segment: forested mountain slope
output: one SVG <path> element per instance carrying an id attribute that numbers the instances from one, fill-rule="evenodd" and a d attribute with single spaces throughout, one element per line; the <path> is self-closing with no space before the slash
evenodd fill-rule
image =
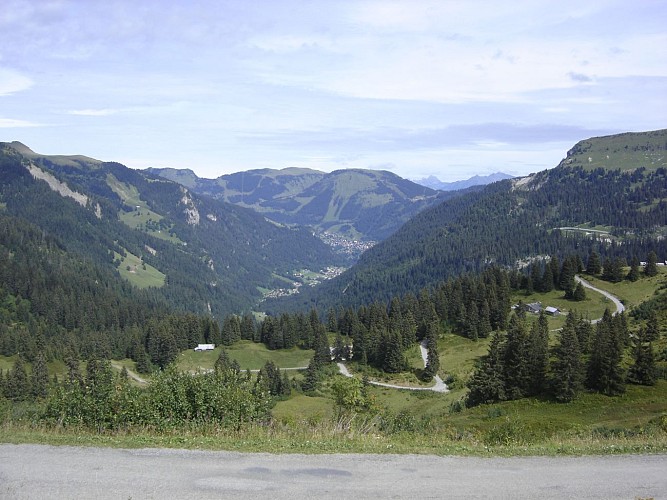
<path id="1" fill-rule="evenodd" d="M 174 310 L 220 315 L 249 309 L 261 298 L 260 287 L 271 288 L 277 278 L 296 269 L 325 267 L 338 261 L 329 248 L 307 231 L 279 227 L 250 210 L 194 194 L 179 184 L 127 168 L 121 164 L 103 162 L 80 156 L 52 157 L 36 154 L 20 143 L 1 143 L 0 149 L 0 212 L 8 226 L 33 227 L 73 259 L 82 262 L 82 275 L 90 269 L 112 275 L 116 280 L 125 279 Z M 55 269 L 42 269 L 47 282 L 59 279 Z M 6 249 L 7 255 L 24 252 L 17 242 Z"/>
<path id="2" fill-rule="evenodd" d="M 215 179 L 198 178 L 192 171 L 171 169 L 149 169 L 150 171 L 189 187 L 194 191 L 252 209 L 277 222 L 292 225 L 310 226 L 320 231 L 328 231 L 351 239 L 370 240 L 382 240 L 389 236 L 413 215 L 437 202 L 442 195 L 436 191 L 401 178 L 391 172 L 359 169 L 347 169 L 326 173 L 308 169 L 288 168 L 280 170 L 266 169 L 248 171 L 225 175 Z"/>
<path id="3" fill-rule="evenodd" d="M 357 265 L 336 279 L 272 307 L 317 306 L 321 308 L 337 303 L 356 304 L 381 300 L 410 291 L 414 292 L 458 274 L 478 271 L 492 263 L 513 267 L 538 256 L 576 254 L 586 255 L 593 248 L 602 256 L 645 259 L 649 251 L 656 251 L 659 261 L 667 258 L 667 130 L 590 139 L 577 144 L 558 167 L 523 178 L 501 181 L 488 186 L 481 193 L 470 193 L 444 202 L 418 214 L 393 235 L 364 254 Z M 590 155 L 592 163 L 598 161 L 596 168 L 584 168 Z"/>

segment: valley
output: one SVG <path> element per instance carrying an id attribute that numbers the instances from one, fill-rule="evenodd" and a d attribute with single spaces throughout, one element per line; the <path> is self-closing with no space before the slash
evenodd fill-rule
<path id="1" fill-rule="evenodd" d="M 119 164 L 84 158 L 40 155 L 19 142 L 0 145 L 0 440 L 50 443 L 97 442 L 101 435 L 116 446 L 170 446 L 251 451 L 450 453 L 469 455 L 504 454 L 598 454 L 666 451 L 667 297 L 667 170 L 663 159 L 667 130 L 583 140 L 554 169 L 450 193 L 439 193 L 386 172 L 355 169 L 325 173 L 306 169 L 260 170 L 203 180 L 190 171 L 160 170 L 135 171 Z M 198 344 L 216 344 L 213 350 L 193 351 Z"/>

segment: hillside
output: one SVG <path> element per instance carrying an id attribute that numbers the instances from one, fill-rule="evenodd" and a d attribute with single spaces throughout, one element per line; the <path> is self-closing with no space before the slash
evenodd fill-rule
<path id="1" fill-rule="evenodd" d="M 111 162 L 104 162 L 81 156 L 46 156 L 35 153 L 24 145 L 15 143 L 0 143 L 0 214 L 16 227 L 33 227 L 55 242 L 66 253 L 88 263 L 94 268 L 128 282 L 138 289 L 147 289 L 154 298 L 176 310 L 221 315 L 250 309 L 262 298 L 262 290 L 275 288 L 297 270 L 306 269 L 319 270 L 339 262 L 328 247 L 306 230 L 279 227 L 250 210 L 199 195 L 176 183 Z M 19 243 L 8 252 L 22 252 Z"/>
<path id="2" fill-rule="evenodd" d="M 618 169 L 624 171 L 642 167 L 649 171 L 667 167 L 667 132 L 662 130 L 639 133 L 628 133 L 592 138 L 578 142 L 567 154 L 566 158 L 562 160 L 559 166 L 580 167 L 586 170 L 601 168 L 609 170 Z"/>
<path id="3" fill-rule="evenodd" d="M 558 167 L 519 179 L 506 180 L 489 185 L 479 193 L 470 193 L 443 202 L 418 214 L 388 239 L 366 252 L 355 267 L 334 280 L 273 307 L 317 306 L 323 308 L 336 303 L 349 304 L 368 303 L 436 284 L 458 274 L 478 271 L 493 263 L 513 267 L 539 256 L 577 254 L 586 257 L 592 248 L 605 257 L 621 257 L 629 261 L 634 256 L 644 261 L 649 251 L 655 250 L 660 261 L 667 259 L 667 171 L 662 165 L 665 160 L 661 153 L 667 144 L 667 130 L 590 139 L 577 144 Z M 623 152 L 612 167 L 584 168 L 577 164 L 583 156 L 605 150 Z M 623 170 L 615 168 L 622 163 Z"/>
<path id="4" fill-rule="evenodd" d="M 190 170 L 162 169 L 148 169 L 153 173 L 187 186 L 197 193 L 203 194 L 254 210 L 279 223 L 291 225 L 310 226 L 321 232 L 329 232 L 354 240 L 377 241 L 385 239 L 416 213 L 438 201 L 437 191 L 401 178 L 387 171 L 348 169 L 326 173 L 308 169 L 287 168 L 282 170 L 262 169 L 224 175 L 216 179 L 200 179 Z"/>

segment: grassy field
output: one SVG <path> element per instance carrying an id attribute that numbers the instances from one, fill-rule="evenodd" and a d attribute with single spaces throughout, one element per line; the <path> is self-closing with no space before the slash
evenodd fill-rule
<path id="1" fill-rule="evenodd" d="M 624 281 L 617 283 L 610 283 L 597 278 L 592 278 L 586 275 L 582 276 L 594 286 L 608 291 L 619 298 L 627 308 L 631 308 L 640 304 L 653 296 L 660 287 L 667 287 L 667 266 L 660 266 L 658 269 L 658 275 L 649 278 L 643 277 L 635 282 Z M 627 274 L 630 268 L 626 268 L 624 272 Z M 587 290 L 587 294 L 594 293 Z"/>
<path id="2" fill-rule="evenodd" d="M 124 258 L 119 254 L 114 252 L 114 259 L 121 259 L 118 269 L 121 276 L 126 279 L 131 283 L 139 288 L 158 287 L 162 287 L 165 282 L 165 275 L 154 267 L 143 262 L 141 258 L 131 253 L 126 251 L 126 255 Z"/>
<path id="3" fill-rule="evenodd" d="M 173 235 L 167 230 L 156 229 L 154 225 L 160 222 L 163 218 L 161 215 L 151 210 L 148 206 L 141 198 L 140 194 L 135 186 L 124 183 L 115 178 L 112 174 L 108 174 L 107 179 L 107 183 L 110 187 L 123 201 L 128 206 L 134 209 L 128 212 L 121 210 L 119 213 L 120 220 L 131 228 L 146 231 L 155 237 L 175 243 L 183 243 L 180 239 Z"/>
<path id="4" fill-rule="evenodd" d="M 665 139 L 667 135 L 667 131 L 663 130 L 649 132 L 621 134 L 616 136 L 594 138 L 580 142 L 577 146 L 579 151 L 570 157 L 568 165 L 575 166 L 580 166 L 585 169 L 590 170 L 597 168 L 628 170 L 644 166 L 648 170 L 654 170 L 667 165 L 665 157 Z M 653 147 L 647 148 L 648 143 Z"/>
<path id="5" fill-rule="evenodd" d="M 295 348 L 287 350 L 268 350 L 265 345 L 247 341 L 242 341 L 225 348 L 231 358 L 237 361 L 242 369 L 258 370 L 264 366 L 267 361 L 271 361 L 281 368 L 307 367 L 314 351 Z M 192 350 L 185 351 L 178 356 L 177 363 L 179 369 L 192 372 L 213 369 L 215 363 L 222 348 L 217 346 L 213 351 L 196 352 Z"/>

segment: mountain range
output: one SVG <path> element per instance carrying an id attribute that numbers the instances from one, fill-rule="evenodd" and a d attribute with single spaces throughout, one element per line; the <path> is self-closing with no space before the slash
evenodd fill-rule
<path id="1" fill-rule="evenodd" d="M 134 170 L 113 162 L 104 162 L 83 156 L 49 156 L 37 154 L 21 143 L 0 143 L 0 213 L 8 226 L 29 227 L 57 242 L 55 247 L 79 261 L 88 263 L 109 282 L 121 277 L 139 289 L 149 290 L 154 299 L 174 309 L 221 316 L 230 312 L 248 310 L 260 300 L 264 291 L 294 282 L 289 276 L 299 269 L 319 270 L 343 262 L 337 255 L 308 229 L 279 226 L 254 211 L 194 193 L 187 187 L 146 172 Z M 10 255 L 23 251 L 19 245 L 4 250 Z"/>
<path id="2" fill-rule="evenodd" d="M 270 311 L 368 303 L 421 289 L 460 274 L 479 271 L 491 264 L 514 267 L 551 255 L 585 254 L 594 249 L 603 257 L 644 258 L 649 251 L 655 251 L 661 261 L 667 259 L 667 130 L 586 139 L 576 144 L 557 167 L 527 176 L 446 194 L 404 180 L 388 172 L 353 170 L 328 173 L 298 169 L 248 171 L 211 180 L 197 178 L 191 171 L 161 170 L 135 171 L 115 162 L 105 162 L 84 156 L 42 156 L 18 142 L 0 144 L 0 220 L 8 233 L 0 243 L 1 284 L 22 298 L 36 297 L 35 284 L 20 284 L 16 256 L 31 257 L 20 269 L 41 275 L 38 289 L 44 298 L 64 274 L 85 281 L 71 288 L 93 289 L 103 282 L 109 298 L 120 293 L 131 305 L 145 300 L 164 308 L 218 316 L 255 309 L 271 289 L 292 290 L 291 296 L 262 302 L 261 308 Z M 296 287 L 306 273 L 344 264 L 345 260 L 314 234 L 313 227 L 321 231 L 339 231 L 352 237 L 375 237 L 382 241 L 363 253 L 357 264 L 339 276 L 313 287 Z"/>
<path id="3" fill-rule="evenodd" d="M 423 179 L 415 180 L 416 183 L 436 190 L 445 191 L 463 190 L 475 186 L 483 186 L 498 181 L 512 178 L 513 176 L 501 172 L 498 172 L 484 176 L 476 175 L 468 179 L 450 182 L 443 182 L 433 175 Z"/>
<path id="4" fill-rule="evenodd" d="M 215 179 L 198 178 L 192 171 L 166 168 L 153 169 L 149 172 L 182 184 L 194 192 L 254 210 L 275 222 L 292 226 L 306 226 L 314 228 L 318 232 L 328 232 L 351 240 L 380 241 L 389 236 L 415 214 L 447 197 L 433 189 L 412 182 L 387 171 L 356 169 L 337 170 L 329 173 L 308 169 L 295 168 L 250 170 L 221 176 Z"/>
<path id="5" fill-rule="evenodd" d="M 667 260 L 667 129 L 643 133 L 631 133 L 587 139 L 576 144 L 557 167 L 520 178 L 504 180 L 488 185 L 482 191 L 466 193 L 423 210 L 391 236 L 363 254 L 358 263 L 342 275 L 314 289 L 269 305 L 269 309 L 318 307 L 323 310 L 332 305 L 349 305 L 385 301 L 392 296 L 420 290 L 461 274 L 477 272 L 492 264 L 508 267 L 522 266 L 536 259 L 577 253 L 584 260 L 592 249 L 604 257 L 629 259 L 633 256 L 645 261 L 649 251 L 656 251 L 659 260 Z"/>

